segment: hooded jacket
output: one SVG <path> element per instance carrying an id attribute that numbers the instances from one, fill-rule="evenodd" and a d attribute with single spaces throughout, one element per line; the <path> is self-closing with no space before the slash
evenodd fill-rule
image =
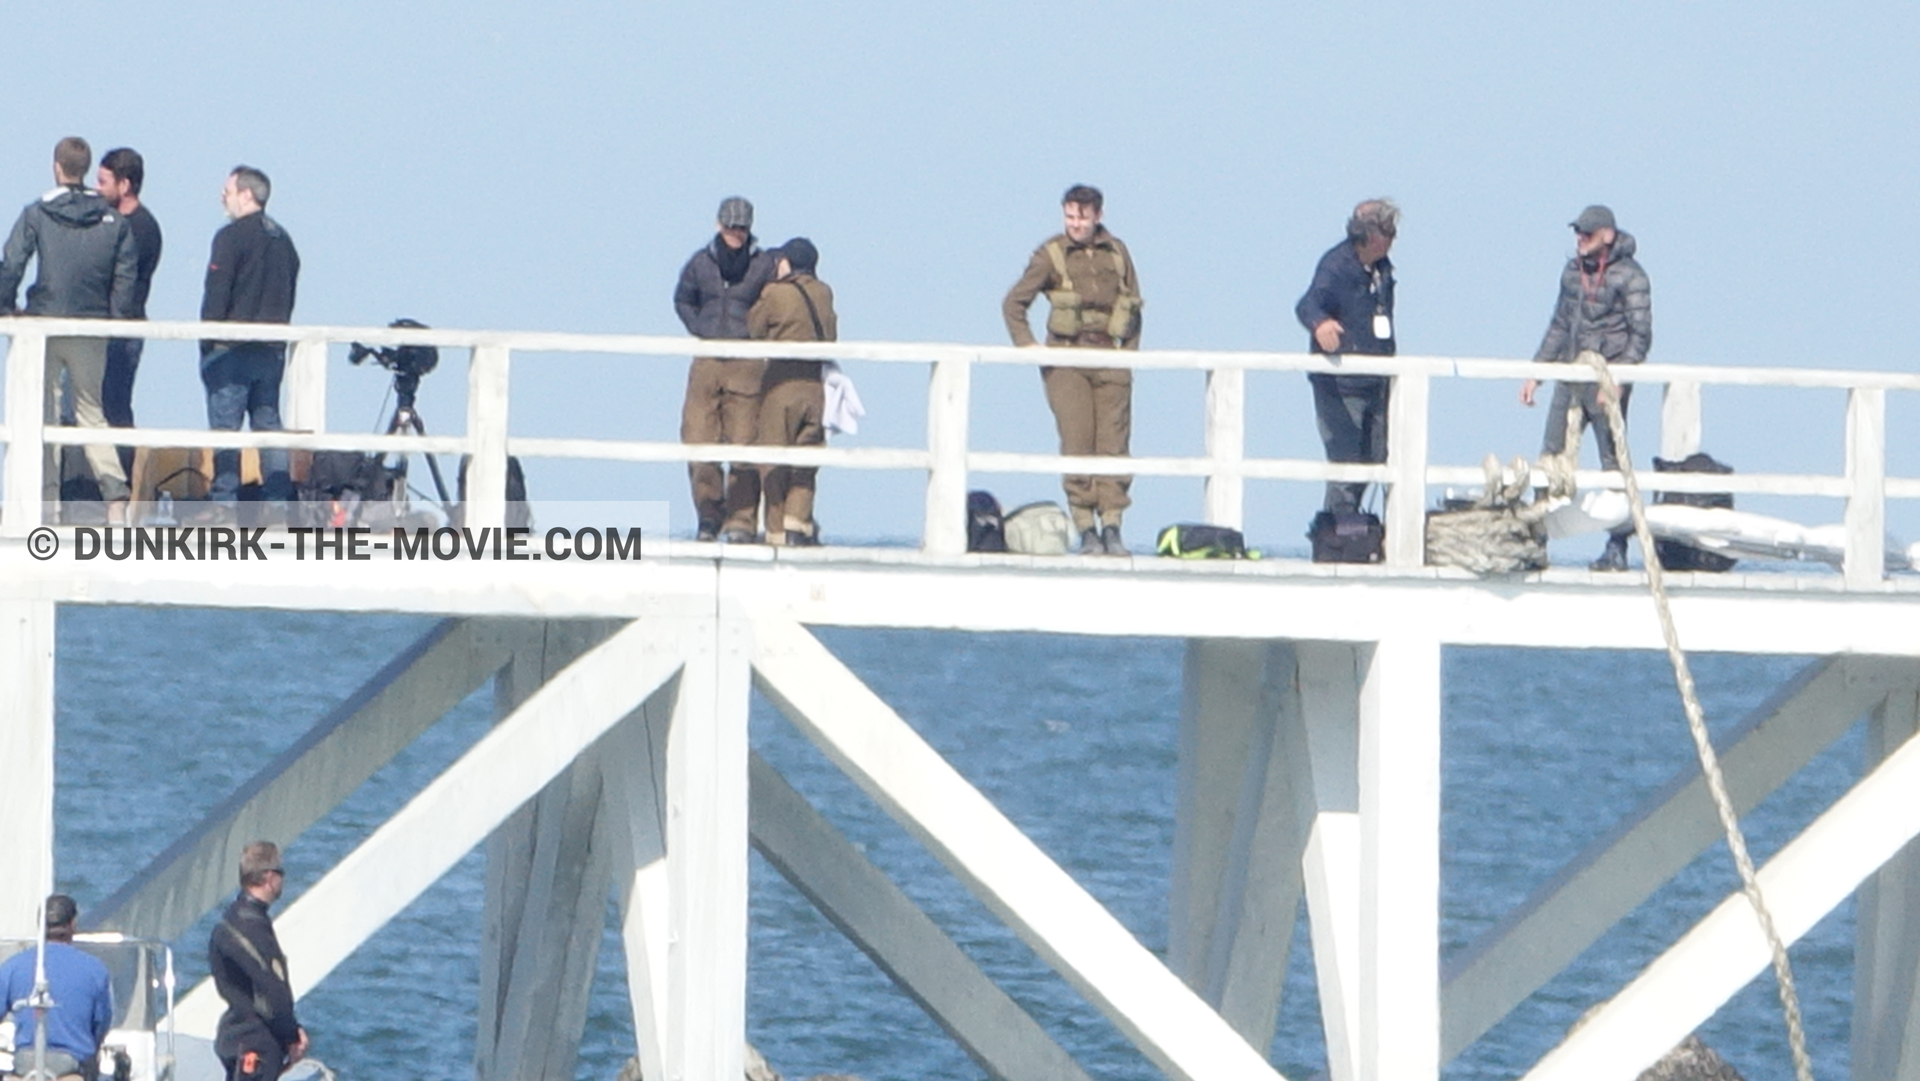
<path id="1" fill-rule="evenodd" d="M 1631 235 L 1621 231 L 1606 251 L 1571 258 L 1563 272 L 1553 318 L 1534 359 L 1538 362 L 1571 362 L 1581 351 L 1597 351 L 1610 363 L 1635 364 L 1645 362 L 1651 341 L 1650 279 L 1635 259 L 1636 243 Z"/>
<path id="2" fill-rule="evenodd" d="M 6 242 L 0 262 L 0 314 L 11 313 L 29 259 L 39 256 L 38 278 L 26 291 L 24 314 L 49 317 L 126 318 L 132 316 L 138 269 L 138 247 L 127 222 L 99 193 L 72 185 L 55 188 L 23 210 Z"/>
<path id="3" fill-rule="evenodd" d="M 718 248 L 723 242 L 717 234 L 708 245 L 695 253 L 683 268 L 674 296 L 675 309 L 689 333 L 697 337 L 711 339 L 744 339 L 748 337 L 748 314 L 765 286 L 775 278 L 777 260 L 774 254 L 760 250 L 750 239 L 751 254 L 745 276 L 737 283 L 728 283 L 721 273 Z"/>

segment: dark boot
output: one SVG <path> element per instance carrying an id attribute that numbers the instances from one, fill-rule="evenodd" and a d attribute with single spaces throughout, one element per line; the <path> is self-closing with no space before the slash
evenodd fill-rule
<path id="1" fill-rule="evenodd" d="M 1106 525 L 1102 531 L 1101 542 L 1105 554 L 1119 556 L 1129 554 L 1117 525 Z"/>
<path id="2" fill-rule="evenodd" d="M 1627 558 L 1628 537 L 1624 534 L 1610 534 L 1605 549 L 1600 557 L 1590 564 L 1590 571 L 1624 571 L 1628 569 Z"/>
<path id="3" fill-rule="evenodd" d="M 1081 533 L 1078 555 L 1099 555 L 1105 553 L 1104 545 L 1098 533 L 1090 527 Z"/>

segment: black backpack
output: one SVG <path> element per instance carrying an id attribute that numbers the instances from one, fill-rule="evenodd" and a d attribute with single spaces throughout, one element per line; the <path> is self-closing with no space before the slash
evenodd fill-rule
<path id="1" fill-rule="evenodd" d="M 393 473 L 385 466 L 382 455 L 323 450 L 314 452 L 305 481 L 296 487 L 296 497 L 300 505 L 294 517 L 303 525 L 324 527 L 357 525 L 360 521 L 359 507 L 391 499 L 394 485 Z"/>
<path id="2" fill-rule="evenodd" d="M 1726 572 L 1736 564 L 1736 559 L 1671 540 L 1657 539 L 1655 543 L 1656 556 L 1664 570 Z M 1698 452 L 1678 461 L 1654 458 L 1653 462 L 1656 472 L 1726 474 L 1735 472 L 1732 467 L 1718 461 L 1704 452 Z M 1663 492 L 1657 494 L 1656 502 L 1708 508 L 1733 509 L 1734 499 L 1731 493 Z"/>
<path id="3" fill-rule="evenodd" d="M 972 552 L 1004 552 L 1008 550 L 1004 529 L 1004 518 L 1001 506 L 991 493 L 981 490 L 969 491 L 967 503 L 967 551 Z"/>
<path id="4" fill-rule="evenodd" d="M 1383 558 L 1384 526 L 1376 515 L 1365 511 L 1337 512 L 1322 510 L 1315 515 L 1307 535 L 1312 547 L 1313 562 L 1354 563 L 1377 563 Z"/>

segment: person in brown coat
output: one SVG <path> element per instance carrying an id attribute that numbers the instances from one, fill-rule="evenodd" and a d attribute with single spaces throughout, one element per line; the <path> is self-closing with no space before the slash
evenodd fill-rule
<path id="1" fill-rule="evenodd" d="M 1038 296 L 1045 292 L 1050 302 L 1046 343 L 1050 347 L 1138 349 L 1141 330 L 1141 297 L 1134 265 L 1125 245 L 1102 225 L 1103 197 L 1098 189 L 1079 184 L 1067 190 L 1062 201 L 1065 230 L 1036 248 L 1025 271 L 1003 299 L 1003 315 L 1015 346 L 1036 345 L 1027 311 Z M 1128 456 L 1130 443 L 1132 370 L 1128 368 L 1041 367 L 1041 375 L 1060 438 L 1062 456 Z M 1132 478 L 1126 475 L 1068 475 L 1062 480 L 1082 554 L 1127 554 L 1120 529 Z"/>
<path id="2" fill-rule="evenodd" d="M 765 287 L 748 315 L 749 338 L 756 340 L 783 341 L 836 341 L 837 324 L 831 287 L 814 276 L 818 258 L 817 248 L 805 237 L 788 241 L 777 253 L 777 279 Z M 825 444 L 823 371 L 825 360 L 769 358 L 763 379 L 756 444 L 766 446 L 820 446 Z M 813 513 L 818 467 L 770 465 L 761 467 L 766 542 L 771 545 L 812 546 L 821 543 Z"/>

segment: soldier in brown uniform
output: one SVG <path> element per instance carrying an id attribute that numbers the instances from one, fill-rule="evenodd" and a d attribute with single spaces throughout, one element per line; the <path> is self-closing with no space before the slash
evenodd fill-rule
<path id="1" fill-rule="evenodd" d="M 1050 301 L 1046 345 L 1056 347 L 1137 349 L 1141 330 L 1141 297 L 1134 265 L 1124 244 L 1101 225 L 1103 196 L 1096 188 L 1076 184 L 1063 196 L 1065 231 L 1041 244 L 1003 302 L 1003 313 L 1014 344 L 1024 347 L 1036 344 L 1028 319 L 1028 307 L 1044 292 Z M 1062 456 L 1125 456 L 1129 454 L 1132 372 L 1127 368 L 1041 367 L 1042 380 L 1059 432 Z M 1068 475 L 1062 481 L 1083 554 L 1127 554 L 1120 530 L 1132 478 L 1125 475 Z"/>
<path id="2" fill-rule="evenodd" d="M 765 287 L 748 315 L 749 338 L 756 340 L 785 341 L 835 341 L 838 335 L 831 288 L 814 276 L 819 253 L 807 238 L 794 238 L 777 251 L 777 279 Z M 756 444 L 766 446 L 819 446 L 825 444 L 823 370 L 824 360 L 769 358 L 762 385 Z M 821 543 L 813 515 L 817 467 L 773 465 L 761 467 L 766 543 L 773 545 L 812 546 Z"/>

